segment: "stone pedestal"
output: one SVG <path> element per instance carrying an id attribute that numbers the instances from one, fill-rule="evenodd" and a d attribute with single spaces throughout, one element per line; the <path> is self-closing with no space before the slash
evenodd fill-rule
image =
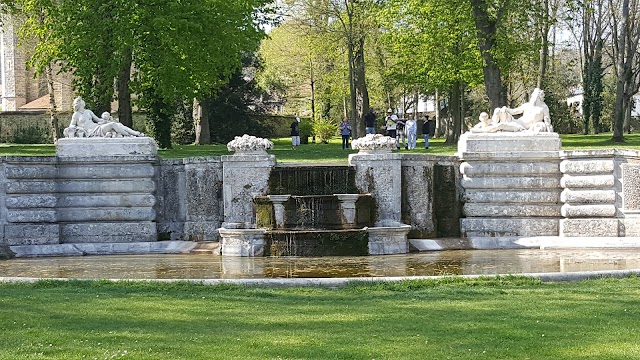
<path id="1" fill-rule="evenodd" d="M 253 199 L 256 196 L 260 196 L 265 195 L 268 191 L 268 182 L 271 171 L 275 164 L 275 156 L 269 155 L 264 151 L 260 152 L 257 151 L 248 153 L 236 152 L 236 154 L 228 156 L 222 156 L 223 168 L 223 187 L 224 219 L 223 228 L 251 228 L 255 227 L 255 213 Z"/>
<path id="2" fill-rule="evenodd" d="M 343 224 L 350 226 L 355 226 L 356 218 L 356 202 L 360 196 L 359 194 L 334 194 L 340 202 L 340 208 L 341 208 Z"/>
<path id="3" fill-rule="evenodd" d="M 148 137 L 109 138 L 94 137 L 92 138 L 65 138 L 59 139 L 56 145 L 56 155 L 60 158 L 68 158 L 114 156 L 157 156 L 157 145 L 154 140 Z"/>
<path id="4" fill-rule="evenodd" d="M 98 138 L 60 139 L 56 150 L 58 157 L 57 186 L 57 220 L 60 224 L 60 237 L 62 243 L 90 243 L 103 242 L 107 243 L 157 241 L 156 214 L 154 207 L 156 201 L 154 195 L 156 186 L 154 180 L 157 145 L 150 137 L 112 139 Z"/>
<path id="5" fill-rule="evenodd" d="M 402 189 L 401 178 L 401 173 L 402 155 L 398 154 L 394 154 L 387 151 L 377 151 L 369 150 L 363 153 L 361 149 L 361 153 L 349 155 L 349 163 L 356 168 L 356 185 L 360 193 L 369 193 L 374 198 L 375 202 L 377 217 L 375 220 L 375 225 L 380 227 L 401 225 L 401 193 Z"/>
<path id="6" fill-rule="evenodd" d="M 389 227 L 372 227 L 367 229 L 369 236 L 368 250 L 370 255 L 404 254 L 409 252 L 409 243 L 407 239 L 407 235 L 411 229 L 411 225 L 399 225 L 401 226 Z"/>
<path id="7" fill-rule="evenodd" d="M 264 238 L 265 234 L 265 229 L 230 229 L 220 228 L 219 232 L 221 239 L 221 255 L 225 256 L 248 257 L 256 257 L 263 256 L 264 252 L 265 240 Z"/>
<path id="8" fill-rule="evenodd" d="M 466 218 L 461 220 L 462 236 L 474 237 L 558 236 L 559 232 L 560 210 L 560 174 L 559 167 L 560 139 L 557 133 L 518 133 L 473 134 L 469 133 L 462 135 L 458 145 L 459 151 L 458 156 L 462 159 L 461 172 L 463 176 L 461 184 L 464 189 L 464 201 L 463 212 Z"/>
<path id="9" fill-rule="evenodd" d="M 285 224 L 285 208 L 283 203 L 289 200 L 290 195 L 267 195 L 268 199 L 272 202 L 273 206 L 276 227 L 282 228 Z"/>

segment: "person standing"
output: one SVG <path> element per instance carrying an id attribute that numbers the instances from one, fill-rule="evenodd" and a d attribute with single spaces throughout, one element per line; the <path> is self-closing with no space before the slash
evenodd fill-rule
<path id="1" fill-rule="evenodd" d="M 429 137 L 431 133 L 431 125 L 429 120 L 429 116 L 427 115 L 424 120 L 422 127 L 422 132 L 424 137 L 425 143 L 425 149 L 429 149 Z"/>
<path id="2" fill-rule="evenodd" d="M 375 128 L 375 121 L 376 117 L 372 109 L 370 108 L 368 113 L 365 117 L 365 133 L 368 134 L 374 134 L 376 133 Z"/>
<path id="3" fill-rule="evenodd" d="M 397 149 L 401 149 L 401 144 L 403 145 L 406 150 L 407 148 L 407 141 L 405 129 L 405 121 L 402 119 L 398 119 L 396 122 L 396 135 L 397 133 L 396 141 L 396 145 Z"/>
<path id="4" fill-rule="evenodd" d="M 397 115 L 393 114 L 393 112 L 391 108 L 390 107 L 387 111 L 387 116 L 385 119 L 386 132 L 386 136 L 396 139 L 396 122 L 398 118 Z"/>
<path id="5" fill-rule="evenodd" d="M 417 137 L 417 125 L 415 120 L 414 119 L 410 119 L 406 121 L 405 125 L 408 141 L 408 149 L 410 150 L 415 149 L 416 145 Z"/>
<path id="6" fill-rule="evenodd" d="M 347 117 L 345 117 L 342 122 L 339 126 L 339 128 L 342 138 L 342 149 L 349 149 L 349 139 L 351 135 L 351 126 Z"/>
<path id="7" fill-rule="evenodd" d="M 290 125 L 291 130 L 290 134 L 292 139 L 292 149 L 295 150 L 297 146 L 301 145 L 300 144 L 299 127 L 300 118 L 296 116 L 296 120 Z"/>

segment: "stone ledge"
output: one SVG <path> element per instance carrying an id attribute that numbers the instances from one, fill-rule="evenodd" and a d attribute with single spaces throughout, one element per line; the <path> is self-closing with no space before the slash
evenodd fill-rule
<path id="1" fill-rule="evenodd" d="M 100 154 L 100 157 L 119 156 L 157 156 L 157 145 L 153 139 L 148 137 L 109 138 L 94 137 L 92 138 L 65 138 L 59 139 L 56 145 L 56 154 L 58 158 L 82 159 L 88 157 L 95 157 Z"/>
<path id="2" fill-rule="evenodd" d="M 117 255 L 167 254 L 188 253 L 197 246 L 197 242 L 177 241 L 158 241 L 154 242 L 115 243 L 67 244 L 43 245 L 23 245 L 9 246 L 9 248 L 15 255 L 15 257 L 34 257 L 57 256 L 109 255 Z"/>
<path id="3" fill-rule="evenodd" d="M 593 248 L 612 248 L 619 249 L 624 248 L 635 249 L 640 248 L 640 237 L 590 237 L 580 236 L 572 237 L 550 236 L 524 237 L 516 237 L 505 236 L 503 237 L 480 237 L 458 238 L 411 239 L 409 239 L 411 246 L 419 251 L 462 250 L 488 250 L 511 249 L 570 249 Z"/>

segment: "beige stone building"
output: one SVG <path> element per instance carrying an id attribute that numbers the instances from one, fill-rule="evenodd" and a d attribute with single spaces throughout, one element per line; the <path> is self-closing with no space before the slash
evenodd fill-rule
<path id="1" fill-rule="evenodd" d="M 29 58 L 31 47 L 17 39 L 19 26 L 10 16 L 4 15 L 2 19 L 2 25 L 0 33 L 0 55 L 2 107 L 2 111 L 41 110 L 49 109 L 49 92 L 45 76 L 34 76 L 34 70 L 27 68 L 26 64 Z M 54 95 L 58 111 L 66 112 L 71 110 L 73 97 L 70 74 L 57 74 L 54 70 Z"/>

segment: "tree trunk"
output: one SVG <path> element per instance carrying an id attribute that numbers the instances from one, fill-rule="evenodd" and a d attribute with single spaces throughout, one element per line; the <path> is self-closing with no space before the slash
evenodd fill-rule
<path id="1" fill-rule="evenodd" d="M 53 74 L 52 65 L 49 63 L 46 68 L 46 75 L 49 93 L 50 117 L 50 129 L 54 145 L 58 139 L 58 126 L 57 109 L 55 101 L 55 92 L 53 78 Z"/>
<path id="2" fill-rule="evenodd" d="M 439 103 L 440 103 L 439 91 L 437 89 L 434 96 L 435 108 L 435 131 L 434 133 L 437 138 L 441 136 L 442 134 L 442 124 L 440 114 L 440 107 Z"/>
<path id="3" fill-rule="evenodd" d="M 546 75 L 547 66 L 549 49 L 549 42 L 548 40 L 550 28 L 549 13 L 549 0 L 543 0 L 545 14 L 542 20 L 541 37 L 541 45 L 539 63 L 539 69 L 537 83 L 537 88 L 544 89 L 544 82 Z"/>
<path id="4" fill-rule="evenodd" d="M 622 18 L 619 27 L 619 35 L 613 40 L 616 42 L 615 47 L 617 50 L 615 55 L 617 80 L 616 85 L 616 99 L 614 105 L 614 122 L 613 141 L 618 142 L 624 142 L 624 135 L 625 103 L 624 99 L 627 82 L 627 74 L 630 70 L 630 65 L 627 61 L 628 57 L 627 50 L 627 35 L 629 20 L 629 0 L 623 0 L 622 9 Z M 614 21 L 614 28 L 617 25 Z"/>
<path id="5" fill-rule="evenodd" d="M 472 0 L 473 14 L 479 41 L 479 49 L 483 60 L 483 67 L 484 81 L 487 95 L 492 109 L 503 106 L 507 104 L 505 92 L 502 82 L 501 72 L 492 54 L 493 49 L 496 44 L 497 32 L 497 22 L 500 16 L 495 20 L 491 20 L 487 10 L 487 5 L 485 0 Z M 498 14 L 501 14 L 505 9 L 498 9 Z"/>
<path id="6" fill-rule="evenodd" d="M 419 95 L 418 90 L 415 90 L 414 95 L 414 114 L 413 118 L 416 122 L 417 125 L 419 118 L 418 112 L 420 110 L 418 109 L 419 101 Z"/>
<path id="7" fill-rule="evenodd" d="M 195 145 L 201 145 L 210 144 L 211 142 L 210 132 L 209 119 L 206 109 L 204 109 L 206 106 L 206 100 L 201 102 L 198 99 L 194 98 L 193 103 L 193 118 L 195 125 Z"/>
<path id="8" fill-rule="evenodd" d="M 349 119 L 352 129 L 357 128 L 356 113 L 357 115 L 356 102 L 356 89 L 355 85 L 354 52 L 354 46 L 350 38 L 348 41 L 348 71 L 349 91 L 350 89 L 349 97 L 350 101 L 349 108 Z"/>
<path id="9" fill-rule="evenodd" d="M 364 54 L 365 38 L 361 36 L 356 45 L 354 61 L 354 83 L 356 91 L 356 111 L 355 116 L 356 126 L 352 126 L 353 132 L 352 134 L 353 138 L 358 138 L 364 136 L 365 128 L 364 117 L 369 111 L 370 103 L 365 74 L 365 59 Z"/>
<path id="10" fill-rule="evenodd" d="M 633 101 L 632 98 L 626 97 L 625 96 L 626 101 L 625 102 L 625 129 L 627 133 L 627 134 L 631 134 L 632 131 L 631 126 L 631 114 L 633 105 Z"/>
<path id="11" fill-rule="evenodd" d="M 131 128 L 133 125 L 132 115 L 131 96 L 129 87 L 129 83 L 131 74 L 132 54 L 130 48 L 127 48 L 123 56 L 122 63 L 118 77 L 117 87 L 118 91 L 118 113 L 119 121 L 124 125 Z"/>
<path id="12" fill-rule="evenodd" d="M 311 96 L 311 121 L 315 121 L 316 120 L 315 107 L 315 81 L 313 67 L 313 61 L 310 60 L 310 76 Z"/>
<path id="13" fill-rule="evenodd" d="M 584 65 L 583 78 L 583 100 L 582 102 L 583 128 L 582 132 L 584 136 L 589 133 L 589 126 L 591 122 L 592 112 L 592 64 L 591 66 L 592 59 L 585 57 Z"/>
<path id="14" fill-rule="evenodd" d="M 461 101 L 462 94 L 461 90 L 461 86 L 459 82 L 455 82 L 452 88 L 450 102 L 450 106 L 449 111 L 451 115 L 452 122 L 451 127 L 451 131 L 448 132 L 447 137 L 445 141 L 448 144 L 457 144 L 461 131 L 462 118 L 461 109 L 462 104 Z"/>

